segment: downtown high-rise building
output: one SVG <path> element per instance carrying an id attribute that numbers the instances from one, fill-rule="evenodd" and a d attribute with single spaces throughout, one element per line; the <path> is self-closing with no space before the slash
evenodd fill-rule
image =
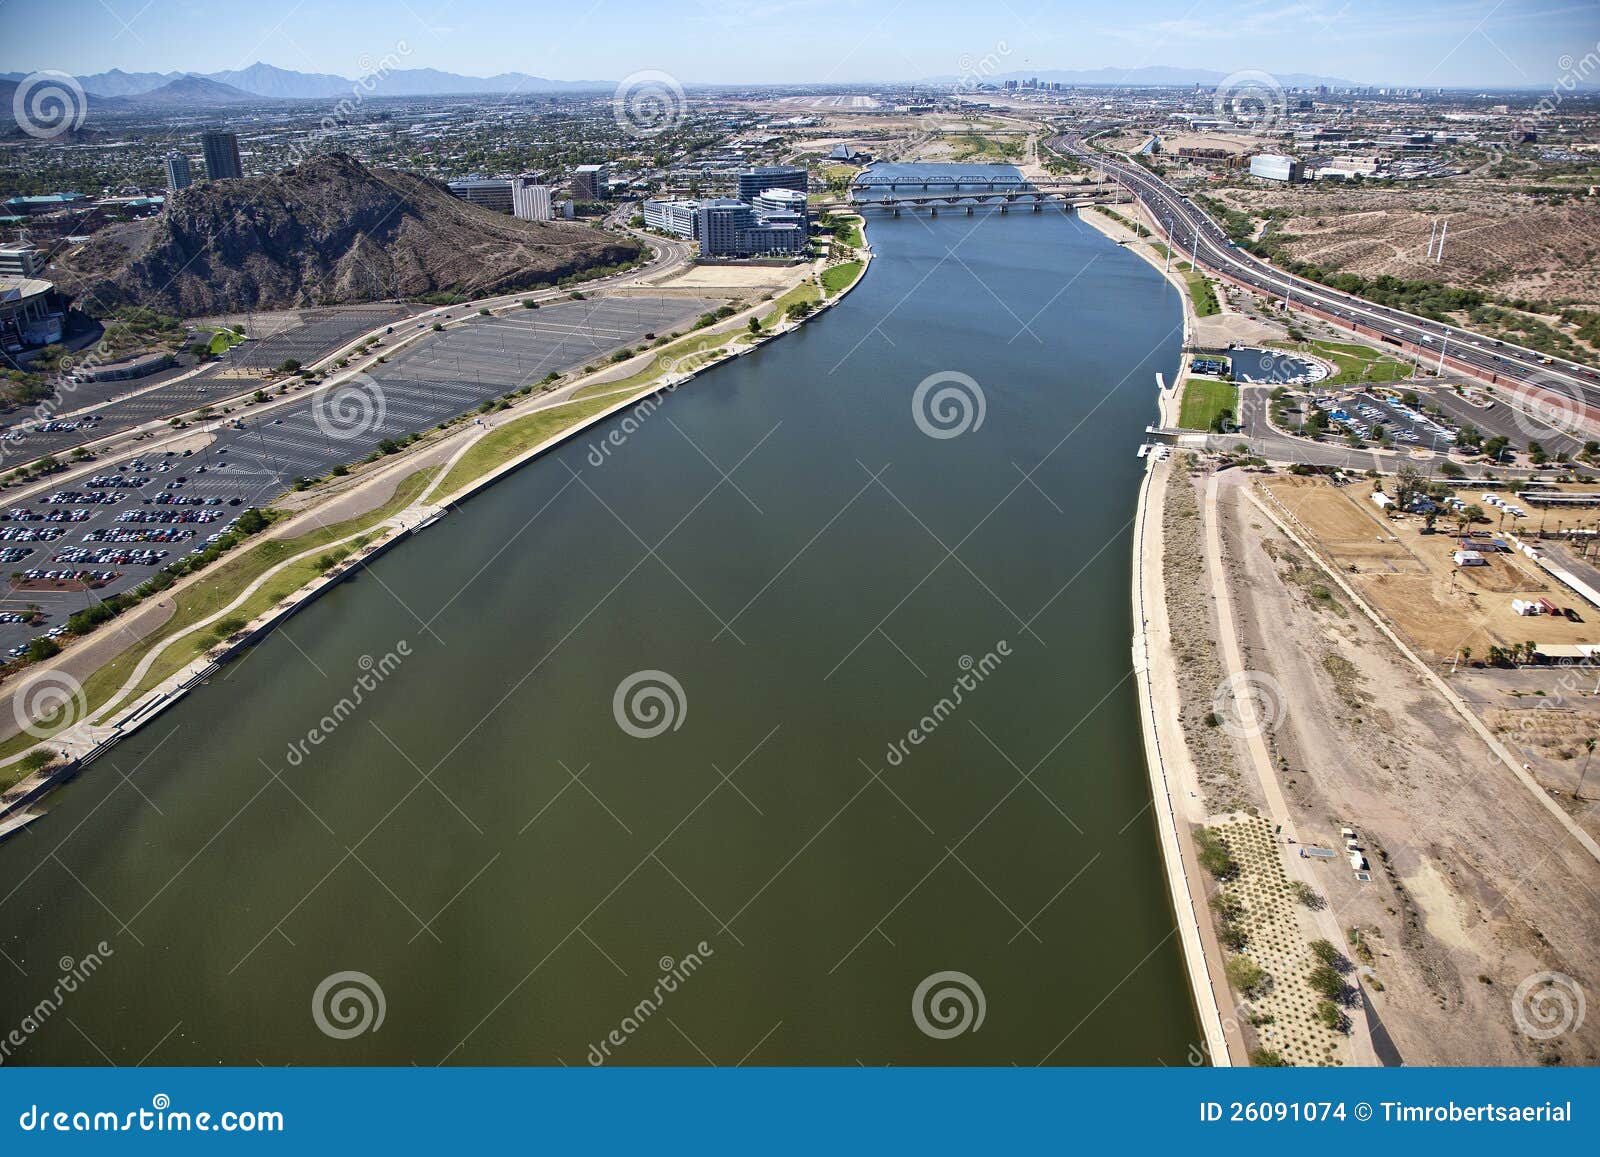
<path id="1" fill-rule="evenodd" d="M 188 157 L 181 152 L 172 151 L 164 159 L 166 175 L 166 186 L 169 191 L 176 192 L 189 187 L 192 183 L 192 174 Z"/>
<path id="2" fill-rule="evenodd" d="M 210 180 L 237 179 L 243 176 L 237 134 L 220 130 L 209 130 L 202 133 L 201 140 L 207 176 Z"/>

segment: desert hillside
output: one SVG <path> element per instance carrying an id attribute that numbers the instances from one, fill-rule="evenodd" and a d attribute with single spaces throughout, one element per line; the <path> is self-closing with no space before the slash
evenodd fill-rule
<path id="1" fill-rule="evenodd" d="M 512 291 L 596 267 L 628 262 L 639 254 L 638 244 L 576 224 L 526 222 L 460 202 L 438 181 L 390 170 L 365 167 L 346 155 L 332 153 L 271 176 L 197 184 L 175 196 L 161 217 L 107 228 L 56 262 L 51 273 L 84 311 L 98 315 L 129 303 L 183 316 L 368 301 L 441 292 Z"/>

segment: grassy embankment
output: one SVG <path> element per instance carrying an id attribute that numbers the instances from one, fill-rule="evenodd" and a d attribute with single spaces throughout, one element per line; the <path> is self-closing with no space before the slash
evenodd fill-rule
<path id="1" fill-rule="evenodd" d="M 258 539 L 175 596 L 178 608 L 166 623 L 90 675 L 82 684 L 89 713 L 108 701 L 153 647 L 227 607 L 245 587 L 288 558 L 381 524 L 413 502 L 435 470 L 417 471 L 402 481 L 389 501 L 377 510 L 288 539 Z M 364 539 L 331 548 L 328 553 L 301 560 L 275 575 L 217 625 L 238 628 L 364 545 Z M 130 703 L 201 656 L 220 639 L 214 629 L 200 630 L 166 648 L 123 702 Z M 0 759 L 14 755 L 37 743 L 37 739 L 22 732 L 0 744 Z M 0 785 L 7 786 L 20 776 L 21 768 L 0 768 Z M 154 597 L 164 599 L 175 597 L 168 592 Z"/>
<path id="2" fill-rule="evenodd" d="M 1274 348 L 1292 351 L 1308 351 L 1336 365 L 1337 373 L 1319 385 L 1333 387 L 1370 383 L 1391 383 L 1406 378 L 1411 372 L 1412 366 L 1374 350 L 1360 345 L 1319 340 L 1305 343 L 1272 342 L 1268 344 Z"/>
<path id="3" fill-rule="evenodd" d="M 848 261 L 826 268 L 820 276 L 826 296 L 831 298 L 855 282 L 862 270 L 864 264 L 859 261 Z"/>

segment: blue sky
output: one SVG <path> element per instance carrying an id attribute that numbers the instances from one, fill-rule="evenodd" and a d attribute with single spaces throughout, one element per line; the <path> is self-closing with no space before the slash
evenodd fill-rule
<path id="1" fill-rule="evenodd" d="M 0 0 L 0 72 L 52 68 L 80 75 L 109 69 L 207 72 L 245 66 L 259 59 L 284 68 L 354 76 L 389 55 L 406 67 L 429 67 L 475 75 L 519 71 L 560 79 L 617 79 L 641 69 L 662 69 L 686 83 L 859 82 L 958 74 L 987 58 L 1004 71 L 1169 65 L 1340 76 L 1360 82 L 1462 86 L 1515 85 L 1547 89 L 1600 44 L 1600 2 L 1589 0 L 1140 0 L 1117 4 L 1071 0 L 640 0 L 344 0 Z"/>

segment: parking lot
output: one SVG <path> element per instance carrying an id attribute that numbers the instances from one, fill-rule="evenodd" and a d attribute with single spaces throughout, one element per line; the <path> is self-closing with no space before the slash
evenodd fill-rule
<path id="1" fill-rule="evenodd" d="M 1313 394 L 1312 404 L 1325 411 L 1336 426 L 1365 440 L 1374 442 L 1386 434 L 1396 446 L 1430 449 L 1445 447 L 1453 443 L 1458 428 L 1447 420 L 1439 419 L 1408 406 L 1397 398 L 1389 398 L 1363 391 L 1348 394 Z"/>
<path id="2" fill-rule="evenodd" d="M 99 462 L 92 474 L 0 510 L 0 556 L 10 576 L 36 571 L 65 572 L 66 576 L 12 581 L 0 603 L 0 648 L 8 652 L 63 625 L 68 615 L 97 599 L 137 584 L 159 567 L 202 547 L 245 508 L 266 503 L 302 477 L 316 477 L 369 455 L 382 440 L 417 432 L 548 375 L 587 364 L 648 334 L 682 330 L 711 304 L 700 298 L 621 297 L 554 304 L 472 322 L 425 338 L 343 390 L 312 389 L 269 411 L 239 410 L 220 421 L 212 444 L 188 454 L 138 453 Z M 24 613 L 30 603 L 39 606 L 43 617 L 30 621 L 4 621 Z"/>
<path id="3" fill-rule="evenodd" d="M 301 312 L 291 322 L 280 320 L 263 339 L 242 343 L 195 374 L 193 365 L 177 366 L 138 380 L 76 384 L 53 405 L 55 413 L 68 414 L 98 406 L 94 413 L 37 424 L 31 407 L 6 416 L 11 429 L 0 435 L 0 466 L 23 463 L 50 454 L 61 455 L 76 446 L 244 393 L 261 384 L 247 375 L 266 375 L 289 359 L 309 365 L 378 325 L 393 324 L 398 334 L 406 318 L 426 307 L 390 306 Z"/>

